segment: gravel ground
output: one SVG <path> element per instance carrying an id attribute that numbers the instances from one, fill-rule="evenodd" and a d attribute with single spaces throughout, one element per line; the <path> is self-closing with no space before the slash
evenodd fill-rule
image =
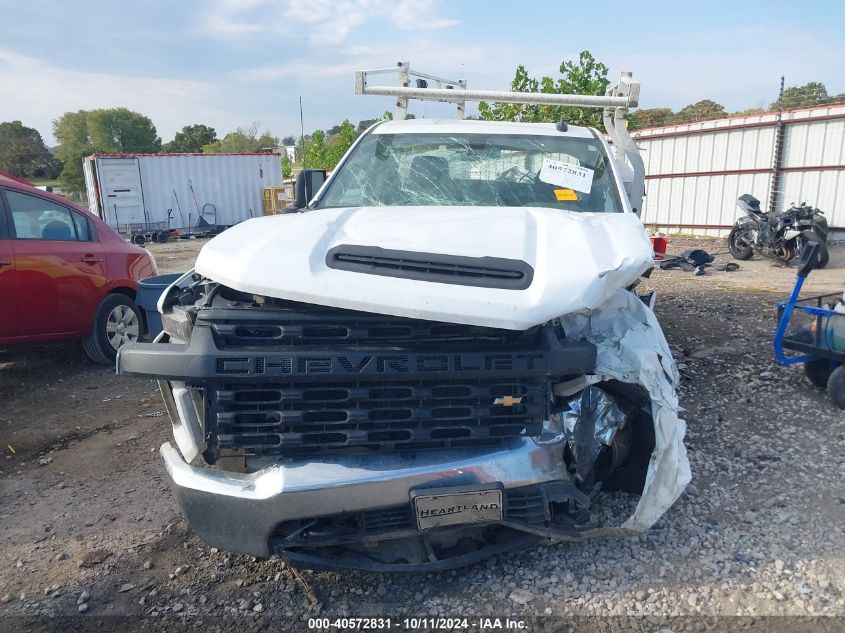
<path id="1" fill-rule="evenodd" d="M 701 278 L 680 270 L 657 271 L 645 285 L 658 291 L 657 311 L 683 375 L 680 396 L 688 426 L 687 441 L 694 483 L 651 531 L 638 537 L 543 545 L 449 573 L 406 575 L 296 571 L 277 560 L 260 560 L 207 548 L 187 529 L 169 492 L 155 450 L 170 434 L 159 397 L 150 382 L 114 377 L 109 370 L 88 364 L 74 344 L 0 352 L 0 396 L 7 405 L 0 415 L 5 460 L 0 465 L 0 630 L 71 628 L 96 623 L 125 629 L 163 630 L 211 626 L 211 630 L 255 630 L 307 625 L 307 617 L 464 615 L 533 618 L 527 628 L 553 628 L 558 616 L 624 616 L 630 619 L 586 621 L 597 630 L 733 630 L 845 630 L 845 456 L 845 417 L 823 393 L 809 386 L 800 367 L 778 368 L 771 354 L 774 304 L 790 285 L 795 271 L 755 260 L 733 273 L 713 272 Z M 185 268 L 201 244 L 168 245 L 156 251 L 162 271 Z M 837 250 L 831 270 L 812 280 L 811 291 L 841 290 L 844 252 Z M 620 493 L 602 499 L 609 520 L 619 521 L 631 511 L 637 499 Z M 674 239 L 672 250 L 699 245 L 716 252 L 722 243 Z M 126 620 L 97 620 L 97 616 L 133 616 Z M 800 616 L 795 620 L 759 616 Z"/>

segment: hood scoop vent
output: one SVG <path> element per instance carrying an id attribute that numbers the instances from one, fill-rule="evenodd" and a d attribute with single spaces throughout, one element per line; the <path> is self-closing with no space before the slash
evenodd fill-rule
<path id="1" fill-rule="evenodd" d="M 525 261 L 490 257 L 472 257 L 393 250 L 376 247 L 349 245 L 341 245 L 330 249 L 326 256 L 326 264 L 329 268 L 360 273 L 458 285 L 501 289 L 524 290 L 531 285 L 534 269 Z"/>

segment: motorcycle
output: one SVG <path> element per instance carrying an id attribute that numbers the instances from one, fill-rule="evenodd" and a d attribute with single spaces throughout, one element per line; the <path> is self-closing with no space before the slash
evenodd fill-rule
<path id="1" fill-rule="evenodd" d="M 755 253 L 787 262 L 801 254 L 811 242 L 819 244 L 816 268 L 824 268 L 830 259 L 826 243 L 828 232 L 828 224 L 823 212 L 804 203 L 779 212 L 763 212 L 760 208 L 760 201 L 748 193 L 738 197 L 737 204 L 747 215 L 737 220 L 728 237 L 728 245 L 733 258 L 740 260 L 749 260 Z"/>

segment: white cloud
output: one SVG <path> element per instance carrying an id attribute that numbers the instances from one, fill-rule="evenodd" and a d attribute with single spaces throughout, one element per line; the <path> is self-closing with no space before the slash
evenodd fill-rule
<path id="1" fill-rule="evenodd" d="M 458 24 L 458 20 L 437 17 L 437 11 L 436 0 L 400 0 L 396 6 L 393 15 L 394 22 L 401 28 L 406 30 L 419 29 L 436 29 L 452 27 Z"/>
<path id="2" fill-rule="evenodd" d="M 356 70 L 360 69 L 357 65 L 346 60 L 340 63 L 321 62 L 311 59 L 306 60 L 289 60 L 286 64 L 271 65 L 242 69 L 233 74 L 239 79 L 256 82 L 292 78 L 307 80 L 312 78 L 341 77 L 351 78 Z"/>
<path id="3" fill-rule="evenodd" d="M 51 121 L 67 111 L 113 107 L 124 107 L 141 112 L 152 119 L 164 140 L 168 140 L 184 125 L 199 121 L 212 122 L 225 118 L 228 122 L 231 118 L 215 106 L 223 92 L 221 86 L 208 82 L 192 80 L 133 76 L 71 70 L 51 65 L 39 59 L 0 49 L 0 85 L 8 87 L 0 101 L 0 120 L 21 120 L 26 124 L 39 130 L 47 143 L 52 144 Z"/>
<path id="4" fill-rule="evenodd" d="M 233 0 L 217 0 L 200 18 L 199 31 L 218 38 L 231 39 L 250 34 L 260 33 L 302 37 L 309 43 L 315 45 L 331 45 L 343 43 L 352 31 L 368 22 L 379 19 L 389 19 L 398 29 L 406 31 L 440 29 L 451 27 L 459 24 L 457 20 L 439 16 L 439 0 L 248 0 L 244 3 Z"/>

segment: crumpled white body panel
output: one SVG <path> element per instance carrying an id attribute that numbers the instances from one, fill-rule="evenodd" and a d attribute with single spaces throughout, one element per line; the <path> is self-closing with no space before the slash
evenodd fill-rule
<path id="1" fill-rule="evenodd" d="M 620 288 L 628 286 L 653 265 L 651 245 L 640 219 L 632 213 L 581 213 L 534 207 L 430 207 L 370 207 L 314 210 L 303 213 L 256 218 L 234 226 L 205 244 L 196 262 L 196 271 L 212 280 L 241 291 L 278 298 L 403 317 L 522 330 L 564 314 L 600 306 Z M 388 277 L 328 268 L 324 260 L 328 251 L 338 245 L 373 246 L 397 250 L 474 257 L 493 257 L 521 260 L 534 267 L 534 280 L 527 290 L 484 288 Z"/>
<path id="2" fill-rule="evenodd" d="M 655 314 L 634 293 L 619 289 L 602 305 L 586 314 L 572 314 L 560 319 L 568 338 L 583 338 L 597 345 L 597 362 L 595 372 L 628 383 L 638 384 L 645 388 L 651 398 L 655 435 L 655 448 L 652 454 L 642 495 L 633 515 L 626 520 L 621 529 L 628 532 L 640 532 L 650 528 L 677 499 L 691 479 L 690 466 L 683 441 L 686 430 L 686 423 L 678 417 L 678 403 L 675 385 L 679 380 L 677 368 Z M 614 528 L 598 528 L 595 533 L 610 533 Z"/>

